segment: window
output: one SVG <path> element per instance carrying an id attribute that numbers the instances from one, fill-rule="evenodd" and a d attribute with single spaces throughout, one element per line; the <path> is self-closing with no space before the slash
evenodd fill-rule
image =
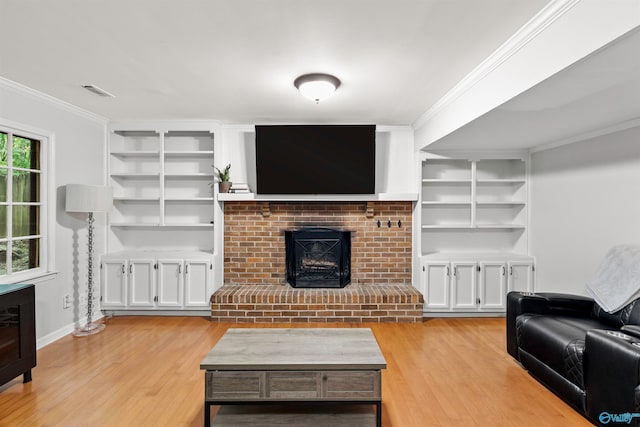
<path id="1" fill-rule="evenodd" d="M 25 273 L 36 273 L 46 270 L 44 237 L 46 232 L 46 212 L 44 204 L 46 198 L 45 185 L 46 181 L 42 167 L 45 150 L 43 146 L 46 138 L 7 128 L 0 127 L 0 280 L 11 282 L 10 278 L 26 277 Z"/>

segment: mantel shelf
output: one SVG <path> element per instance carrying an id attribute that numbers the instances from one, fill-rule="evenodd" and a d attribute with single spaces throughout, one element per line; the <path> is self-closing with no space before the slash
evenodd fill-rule
<path id="1" fill-rule="evenodd" d="M 293 202 L 300 201 L 342 201 L 346 202 L 373 201 L 418 201 L 418 193 L 382 193 L 367 195 L 258 195 L 254 193 L 218 193 L 218 201 L 257 201 L 274 202 L 289 201 Z"/>

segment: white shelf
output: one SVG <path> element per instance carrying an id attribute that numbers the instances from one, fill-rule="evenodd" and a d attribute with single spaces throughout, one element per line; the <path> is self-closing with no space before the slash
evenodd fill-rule
<path id="1" fill-rule="evenodd" d="M 452 253 L 477 251 L 482 252 L 527 253 L 527 208 L 526 153 L 493 153 L 467 153 L 465 158 L 458 157 L 466 154 L 452 152 L 449 157 L 445 154 L 437 158 L 427 157 L 422 167 L 421 240 L 421 252 L 426 253 Z"/>
<path id="2" fill-rule="evenodd" d="M 483 229 L 523 229 L 527 228 L 523 225 L 515 224 L 479 224 L 474 228 Z"/>
<path id="3" fill-rule="evenodd" d="M 170 228 L 213 228 L 215 224 L 211 223 L 165 223 L 165 224 L 159 227 Z"/>
<path id="4" fill-rule="evenodd" d="M 476 182 L 479 184 L 524 184 L 526 181 L 523 179 L 478 179 Z"/>
<path id="5" fill-rule="evenodd" d="M 422 225 L 422 229 L 439 229 L 443 230 L 450 229 L 470 229 L 475 228 L 468 224 L 433 224 L 431 225 Z"/>
<path id="6" fill-rule="evenodd" d="M 254 193 L 218 193 L 218 201 L 310 201 L 346 201 L 344 202 L 354 201 L 418 201 L 418 193 L 382 193 L 367 195 L 258 195 Z"/>
<path id="7" fill-rule="evenodd" d="M 111 222 L 111 227 L 126 228 L 155 228 L 159 227 L 159 223 L 136 223 L 132 222 L 124 223 L 115 223 Z"/>
<path id="8" fill-rule="evenodd" d="M 109 229 L 108 242 L 109 250 L 117 250 L 144 246 L 152 249 L 162 247 L 189 249 L 213 247 L 215 239 L 214 226 L 211 222 L 219 212 L 219 206 L 214 203 L 213 193 L 208 185 L 214 178 L 214 136 L 210 122 L 165 122 L 123 123 L 110 126 L 109 139 L 108 172 L 109 184 L 114 190 L 114 205 L 109 214 Z"/>
<path id="9" fill-rule="evenodd" d="M 133 179 L 142 179 L 157 178 L 161 175 L 158 173 L 113 173 L 110 175 L 112 178 Z"/>
<path id="10" fill-rule="evenodd" d="M 208 178 L 212 179 L 215 175 L 212 173 L 166 173 L 164 174 L 165 178 Z"/>
<path id="11" fill-rule="evenodd" d="M 469 206 L 472 204 L 470 201 L 466 202 L 448 201 L 423 201 L 422 204 L 425 205 L 446 206 Z"/>
<path id="12" fill-rule="evenodd" d="M 484 206 L 488 207 L 497 206 L 507 206 L 505 207 L 514 206 L 524 206 L 526 202 L 516 201 L 488 201 L 486 202 L 482 201 L 478 201 L 477 200 L 476 205 L 480 207 Z"/>
<path id="13" fill-rule="evenodd" d="M 214 198 L 212 197 L 192 197 L 188 198 L 182 197 L 179 198 L 165 197 L 165 202 L 213 202 Z"/>
<path id="14" fill-rule="evenodd" d="M 208 150 L 190 151 L 187 150 L 183 151 L 165 151 L 164 153 L 165 157 L 188 157 L 213 156 L 214 152 L 212 150 Z"/>
<path id="15" fill-rule="evenodd" d="M 422 179 L 423 184 L 424 183 L 434 183 L 453 184 L 471 184 L 473 180 L 469 179 Z"/>
<path id="16" fill-rule="evenodd" d="M 161 199 L 158 197 L 114 197 L 113 200 L 117 202 L 135 202 L 133 203 L 142 202 L 140 203 L 149 202 L 157 202 Z"/>
<path id="17" fill-rule="evenodd" d="M 129 223 L 111 223 L 111 227 L 124 228 L 213 228 L 215 224 L 209 223 L 201 223 L 197 224 L 183 223 L 168 223 L 162 225 L 158 223 L 136 223 L 133 222 Z"/>
<path id="18" fill-rule="evenodd" d="M 151 158 L 159 156 L 159 152 L 157 151 L 129 150 L 131 151 L 117 151 L 111 152 L 111 156 L 124 157 L 151 157 Z"/>

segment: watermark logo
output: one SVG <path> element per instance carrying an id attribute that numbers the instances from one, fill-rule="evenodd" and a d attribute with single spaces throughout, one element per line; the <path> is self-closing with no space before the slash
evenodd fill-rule
<path id="1" fill-rule="evenodd" d="M 615 423 L 623 423 L 630 424 L 634 418 L 640 417 L 640 413 L 628 413 L 613 414 L 606 412 L 602 412 L 599 416 L 599 421 L 603 424 L 608 424 L 612 422 Z"/>

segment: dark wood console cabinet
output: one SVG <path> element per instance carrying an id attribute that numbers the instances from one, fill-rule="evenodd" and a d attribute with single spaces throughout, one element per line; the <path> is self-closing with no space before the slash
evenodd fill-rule
<path id="1" fill-rule="evenodd" d="M 15 284 L 17 285 L 0 285 L 0 385 L 4 384 L 22 374 L 24 383 L 31 381 L 31 369 L 36 366 L 35 306 L 35 290 L 33 285 Z"/>

